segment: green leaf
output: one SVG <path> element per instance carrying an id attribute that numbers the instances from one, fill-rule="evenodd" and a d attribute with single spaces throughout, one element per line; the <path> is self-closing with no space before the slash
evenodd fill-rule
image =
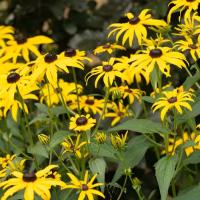
<path id="1" fill-rule="evenodd" d="M 69 134 L 69 132 L 64 130 L 60 131 L 58 131 L 54 133 L 53 137 L 52 137 L 49 146 L 50 144 L 50 148 L 53 148 L 57 145 L 64 141 L 64 140 Z"/>
<path id="2" fill-rule="evenodd" d="M 44 148 L 44 144 L 43 146 L 40 142 L 37 142 L 34 146 L 29 148 L 28 151 L 28 153 L 30 153 L 34 155 L 38 155 L 46 158 L 50 157 L 48 155 L 48 153 L 45 147 Z"/>
<path id="3" fill-rule="evenodd" d="M 172 199 L 175 200 L 198 200 L 200 195 L 200 184 L 197 185 L 192 187 L 191 186 L 188 190 L 188 188 L 183 191 L 181 191 L 179 195 L 176 197 Z"/>
<path id="4" fill-rule="evenodd" d="M 187 78 L 183 84 L 183 86 L 185 90 L 189 90 L 199 79 L 200 81 L 200 73 L 198 72 L 197 71 L 195 75 L 191 77 L 187 77 Z"/>
<path id="5" fill-rule="evenodd" d="M 57 116 L 62 115 L 60 114 L 65 114 L 66 112 L 65 108 L 62 106 L 58 106 L 51 108 L 52 113 Z"/>
<path id="6" fill-rule="evenodd" d="M 154 103 L 155 100 L 151 97 L 149 96 L 143 96 L 142 99 L 143 100 L 149 103 Z"/>
<path id="7" fill-rule="evenodd" d="M 159 187 L 161 196 L 161 200 L 165 200 L 167 199 L 168 191 L 170 184 L 171 181 L 174 176 L 175 172 L 175 168 L 178 161 L 178 156 L 176 155 L 172 157 L 170 157 L 166 156 L 160 159 L 155 165 L 155 171 L 156 177 Z"/>
<path id="8" fill-rule="evenodd" d="M 48 114 L 48 108 L 45 104 L 39 103 L 35 103 L 35 104 L 37 108 L 40 112 Z"/>
<path id="9" fill-rule="evenodd" d="M 89 166 L 93 174 L 97 174 L 96 173 L 98 174 L 97 177 L 98 182 L 103 183 L 105 182 L 105 178 L 106 164 L 105 160 L 102 158 L 95 158 L 97 159 L 93 159 L 89 161 Z M 104 191 L 104 186 L 105 185 L 101 186 L 101 190 Z"/>
<path id="10" fill-rule="evenodd" d="M 130 119 L 132 120 L 128 120 L 121 124 L 115 127 L 108 130 L 108 132 L 123 130 L 128 130 L 137 132 L 142 133 L 154 133 L 167 134 L 171 131 L 165 127 L 160 123 L 151 121 L 152 120 L 144 119 Z"/>
<path id="11" fill-rule="evenodd" d="M 112 183 L 116 182 L 124 173 L 125 168 L 126 169 L 135 167 L 142 159 L 143 158 L 145 153 L 149 147 L 151 147 L 152 144 L 151 143 L 147 141 L 145 137 L 141 135 L 142 136 L 137 136 L 132 138 L 127 144 L 127 146 L 126 151 L 121 153 L 121 158 L 120 162 L 118 161 L 120 163 L 117 170 L 116 171 L 114 176 L 112 180 Z"/>
<path id="12" fill-rule="evenodd" d="M 194 152 L 190 155 L 190 156 L 185 159 L 184 158 L 183 165 L 193 164 L 197 164 L 200 163 L 200 151 L 196 151 Z"/>

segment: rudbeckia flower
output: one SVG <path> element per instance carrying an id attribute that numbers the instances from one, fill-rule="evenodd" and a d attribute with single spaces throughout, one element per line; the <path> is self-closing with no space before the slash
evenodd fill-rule
<path id="1" fill-rule="evenodd" d="M 114 44 L 106 43 L 107 44 L 96 47 L 95 51 L 94 49 L 94 54 L 100 54 L 106 52 L 110 54 L 112 54 L 114 50 L 118 50 L 116 49 L 121 50 L 125 50 L 125 47 L 122 46 L 115 43 Z"/>
<path id="2" fill-rule="evenodd" d="M 123 75 L 121 74 L 123 73 L 119 72 L 123 70 L 123 67 L 119 68 L 117 65 L 116 67 L 115 58 L 112 57 L 108 62 L 102 62 L 102 65 L 96 67 L 91 70 L 86 76 L 86 83 L 87 83 L 89 79 L 93 76 L 98 75 L 95 81 L 95 88 L 97 88 L 97 86 L 99 79 L 103 77 L 103 81 L 106 87 L 108 87 L 112 85 L 116 77 L 118 77 L 122 78 Z"/>
<path id="3" fill-rule="evenodd" d="M 43 134 L 39 134 L 38 137 L 39 142 L 42 144 L 44 144 L 44 145 L 49 143 L 50 139 L 51 138 L 47 135 Z"/>
<path id="4" fill-rule="evenodd" d="M 173 6 L 169 11 L 167 18 L 168 22 L 172 21 L 171 20 L 171 16 L 174 12 L 179 11 L 187 10 L 186 11 L 184 15 L 184 19 L 187 19 L 191 17 L 191 12 L 193 11 L 197 11 L 199 3 L 200 3 L 200 0 L 173 0 L 169 3 L 170 4 L 168 5 L 173 4 Z"/>
<path id="5" fill-rule="evenodd" d="M 12 155 L 8 154 L 4 157 L 0 157 L 0 162 L 1 168 L 6 168 L 8 165 L 10 161 L 11 163 L 16 156 L 15 154 L 11 156 Z"/>
<path id="6" fill-rule="evenodd" d="M 96 121 L 96 119 L 91 118 L 89 114 L 85 115 L 87 116 L 83 115 L 80 115 L 76 114 L 75 116 L 70 118 L 70 122 L 69 127 L 70 130 L 79 131 L 85 131 L 90 130 L 94 125 L 95 127 Z"/>
<path id="7" fill-rule="evenodd" d="M 4 48 L 4 53 L 3 51 L 5 57 L 9 57 L 12 58 L 13 62 L 16 63 L 17 59 L 17 58 L 22 56 L 26 62 L 29 62 L 30 60 L 29 54 L 32 53 L 37 57 L 41 55 L 37 47 L 38 45 L 43 44 L 48 44 L 53 42 L 53 40 L 51 38 L 44 36 L 41 35 L 28 38 L 27 38 L 22 35 L 16 35 L 13 40 L 9 40 L 7 43 L 7 47 Z"/>
<path id="8" fill-rule="evenodd" d="M 10 26 L 2 26 L 4 25 L 0 26 L 0 45 L 1 47 L 5 47 L 6 40 L 12 40 L 13 38 L 14 28 Z M 1 49 L 0 51 L 2 51 Z"/>
<path id="9" fill-rule="evenodd" d="M 122 150 L 125 146 L 127 138 L 128 130 L 125 134 L 120 136 L 121 135 L 117 134 L 115 135 L 111 134 L 111 138 L 110 138 L 112 146 L 116 149 L 118 150 Z"/>
<path id="10" fill-rule="evenodd" d="M 80 158 L 85 157 L 86 154 L 83 155 L 82 151 L 81 153 L 81 148 L 88 143 L 85 141 L 81 142 L 80 139 L 81 135 L 79 134 L 76 139 L 76 142 L 73 141 L 71 137 L 66 138 L 61 144 L 62 145 L 64 149 L 63 154 L 67 153 L 71 153 L 75 155 L 77 158 L 82 159 Z"/>
<path id="11" fill-rule="evenodd" d="M 184 148 L 184 150 L 187 156 L 191 155 L 191 154 L 197 150 L 200 150 L 200 135 L 196 135 L 194 132 L 191 134 L 190 134 L 186 132 L 184 132 L 182 136 L 183 137 L 179 137 L 175 139 L 175 138 L 170 137 L 169 140 L 168 152 L 172 155 L 174 155 L 176 150 L 179 146 L 184 144 L 190 141 L 194 142 L 194 145 L 188 146 Z M 166 153 L 165 150 L 161 153 Z"/>
<path id="12" fill-rule="evenodd" d="M 101 144 L 105 143 L 107 138 L 106 134 L 103 132 L 98 132 L 95 134 L 95 138 L 98 143 Z"/>
<path id="13" fill-rule="evenodd" d="M 88 171 L 85 172 L 84 180 L 80 180 L 75 176 L 71 173 L 67 173 L 67 174 L 71 180 L 71 183 L 64 187 L 64 189 L 72 188 L 73 189 L 77 189 L 79 192 L 78 200 L 85 200 L 83 199 L 87 198 L 90 200 L 95 200 L 94 195 L 102 196 L 100 197 L 105 198 L 104 194 L 96 189 L 93 188 L 101 186 L 104 184 L 102 183 L 94 183 L 95 180 L 97 176 L 97 174 L 96 174 L 92 177 L 90 181 L 88 181 Z"/>
<path id="14" fill-rule="evenodd" d="M 187 62 L 186 58 L 185 58 L 184 54 L 181 53 L 173 50 L 172 48 L 168 47 L 148 46 L 147 46 L 146 50 L 141 50 L 136 54 L 131 56 L 131 60 L 133 61 L 132 66 L 132 67 L 137 66 L 142 66 L 140 67 L 146 66 L 146 70 L 149 75 L 153 70 L 156 67 L 158 67 L 160 71 L 168 77 L 171 76 L 170 73 L 170 65 L 172 64 L 179 68 L 185 68 L 186 66 L 185 62 Z"/>
<path id="15" fill-rule="evenodd" d="M 196 42 L 193 41 L 192 38 L 187 37 L 185 40 L 180 40 L 176 41 L 175 45 L 178 49 L 179 50 L 183 52 L 188 51 L 195 62 L 196 61 L 197 61 L 198 58 L 200 58 L 200 36 L 198 36 L 198 38 Z"/>
<path id="16" fill-rule="evenodd" d="M 147 38 L 147 30 L 145 26 L 167 26 L 167 23 L 162 20 L 152 19 L 152 18 L 151 14 L 147 13 L 149 12 L 149 9 L 144 9 L 138 16 L 131 13 L 126 13 L 124 19 L 122 23 L 115 23 L 110 25 L 109 28 L 115 28 L 109 33 L 108 37 L 109 37 L 114 34 L 116 34 L 116 40 L 118 41 L 120 36 L 123 34 L 122 44 L 124 45 L 127 40 L 129 40 L 129 46 L 133 47 L 132 46 L 134 39 L 136 36 L 139 46 L 142 42 L 142 40 Z"/>
<path id="17" fill-rule="evenodd" d="M 6 200 L 6 199 L 19 191 L 24 190 L 24 199 L 27 200 L 34 200 L 34 192 L 44 200 L 50 200 L 51 198 L 50 190 L 52 186 L 65 186 L 64 182 L 56 180 L 57 179 L 45 177 L 52 169 L 53 169 L 57 167 L 57 165 L 49 165 L 49 166 L 35 173 L 33 172 L 27 172 L 23 173 L 18 171 L 11 172 L 14 177 L 12 177 L 0 183 L 0 187 L 4 190 L 6 190 L 1 198 L 1 200 Z"/>
<path id="18" fill-rule="evenodd" d="M 192 92 L 186 91 L 179 91 L 176 89 L 172 90 L 174 91 L 166 91 L 162 92 L 163 96 L 163 97 L 158 98 L 152 107 L 154 112 L 159 109 L 163 109 L 161 111 L 160 117 L 161 115 L 161 120 L 164 121 L 165 116 L 168 111 L 174 109 L 179 113 L 181 114 L 183 113 L 183 109 L 180 107 L 186 108 L 191 111 L 192 109 L 191 105 L 188 103 L 194 101 L 193 98 L 194 94 Z"/>

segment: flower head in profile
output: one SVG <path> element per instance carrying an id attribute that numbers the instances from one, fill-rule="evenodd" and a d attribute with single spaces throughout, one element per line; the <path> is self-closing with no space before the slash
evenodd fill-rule
<path id="1" fill-rule="evenodd" d="M 76 114 L 75 116 L 70 118 L 70 122 L 69 127 L 70 130 L 79 131 L 85 131 L 90 130 L 94 125 L 95 127 L 96 121 L 96 119 L 91 118 L 89 114 L 85 115 L 87 116 L 83 115 L 80 115 Z"/>
<path id="2" fill-rule="evenodd" d="M 4 157 L 0 157 L 0 162 L 1 168 L 6 168 L 8 166 L 9 162 L 12 162 L 16 156 L 15 154 L 13 155 L 8 154 Z"/>
<path id="3" fill-rule="evenodd" d="M 64 149 L 63 154 L 67 153 L 71 153 L 75 155 L 77 158 L 82 159 L 80 158 L 85 157 L 86 154 L 83 154 L 83 152 L 81 152 L 82 147 L 88 143 L 85 141 L 81 142 L 80 139 L 81 135 L 79 134 L 76 139 L 76 141 L 73 141 L 71 137 L 66 138 L 61 144 L 62 145 Z"/>
<path id="4" fill-rule="evenodd" d="M 43 134 L 39 134 L 38 137 L 39 142 L 42 144 L 48 144 L 50 140 L 50 137 L 47 135 Z"/>
<path id="5" fill-rule="evenodd" d="M 121 150 L 125 147 L 127 138 L 128 131 L 123 135 L 119 135 L 118 133 L 114 135 L 112 134 L 111 133 L 111 138 L 110 138 L 112 146 L 116 149 L 119 150 Z"/>
<path id="6" fill-rule="evenodd" d="M 149 9 L 144 9 L 138 16 L 131 13 L 126 13 L 122 21 L 118 23 L 111 24 L 109 27 L 110 28 L 115 28 L 109 33 L 108 37 L 109 37 L 114 34 L 116 34 L 116 40 L 118 41 L 120 36 L 123 35 L 122 40 L 122 44 L 124 45 L 126 41 L 129 41 L 129 46 L 133 47 L 132 46 L 133 42 L 136 37 L 137 40 L 139 45 L 141 45 L 142 41 L 142 40 L 147 38 L 147 31 L 146 26 L 165 26 L 168 24 L 162 20 L 153 19 L 151 15 L 150 13 L 149 15 Z"/>
<path id="7" fill-rule="evenodd" d="M 161 114 L 160 114 L 162 122 L 163 121 L 164 121 L 166 113 L 170 110 L 175 109 L 178 113 L 182 114 L 183 112 L 183 108 L 186 108 L 191 111 L 192 109 L 190 102 L 191 102 L 195 101 L 193 99 L 194 94 L 192 92 L 186 91 L 178 91 L 178 89 L 175 89 L 171 91 L 166 91 L 162 92 L 163 97 L 158 98 L 152 107 L 154 112 L 159 109 L 161 109 Z"/>
<path id="8" fill-rule="evenodd" d="M 94 54 L 97 55 L 95 54 L 100 54 L 106 52 L 110 54 L 112 54 L 114 50 L 118 50 L 116 49 L 121 50 L 125 50 L 125 47 L 122 46 L 115 43 L 114 44 L 106 43 L 106 44 L 99 46 L 94 50 Z"/>
<path id="9" fill-rule="evenodd" d="M 46 36 L 43 36 L 41 35 L 28 38 L 21 34 L 17 35 L 15 35 L 11 41 L 10 39 L 7 43 L 7 47 L 5 47 L 3 52 L 5 57 L 9 57 L 12 58 L 13 62 L 16 63 L 18 57 L 23 57 L 26 62 L 29 62 L 30 60 L 30 52 L 37 56 L 37 57 L 41 55 L 37 47 L 38 45 L 43 44 L 48 44 L 53 42 L 54 41 L 50 38 Z"/>
<path id="10" fill-rule="evenodd" d="M 103 78 L 103 81 L 106 87 L 108 87 L 112 85 L 116 77 L 118 77 L 122 78 L 123 75 L 121 74 L 123 73 L 119 72 L 123 70 L 122 66 L 121 68 L 117 66 L 117 63 L 115 63 L 116 58 L 111 57 L 108 62 L 102 62 L 102 65 L 96 67 L 91 70 L 86 76 L 86 84 L 90 78 L 97 75 L 97 77 L 95 81 L 95 88 L 97 88 L 97 85 L 100 78 Z"/>
<path id="11" fill-rule="evenodd" d="M 107 138 L 106 134 L 103 132 L 98 132 L 95 134 L 95 138 L 98 143 L 101 144 L 105 143 Z"/>
<path id="12" fill-rule="evenodd" d="M 1 47 L 5 47 L 6 45 L 6 40 L 12 40 L 13 38 L 14 28 L 10 26 L 5 26 L 1 25 L 0 28 L 0 45 Z"/>
<path id="13" fill-rule="evenodd" d="M 85 200 L 85 198 L 90 199 L 88 200 L 93 200 L 95 199 L 94 196 L 102 196 L 100 197 L 105 198 L 104 194 L 95 188 L 103 185 L 103 183 L 94 183 L 95 180 L 97 176 L 97 174 L 96 174 L 92 177 L 90 181 L 89 182 L 88 177 L 89 175 L 87 170 L 85 173 L 84 180 L 80 180 L 75 176 L 71 173 L 67 173 L 71 181 L 72 182 L 68 184 L 63 188 L 66 189 L 70 188 L 78 190 L 79 193 L 78 200 Z"/>
<path id="14" fill-rule="evenodd" d="M 186 10 L 185 14 L 184 15 L 184 19 L 189 19 L 191 16 L 192 11 L 197 11 L 199 3 L 200 3 L 200 0 L 172 0 L 169 4 L 169 5 L 173 4 L 172 8 L 169 11 L 167 18 L 168 22 L 172 21 L 171 20 L 171 16 L 174 12 Z"/>
<path id="15" fill-rule="evenodd" d="M 15 176 L 8 179 L 0 183 L 0 187 L 4 190 L 6 190 L 1 198 L 2 200 L 6 200 L 6 199 L 19 191 L 24 190 L 24 199 L 27 200 L 34 200 L 34 192 L 44 200 L 48 199 L 52 199 L 51 198 L 50 190 L 52 186 L 61 186 L 63 187 L 65 185 L 64 182 L 57 180 L 53 178 L 47 177 L 48 173 L 53 169 L 57 167 L 57 165 L 50 165 L 45 168 L 35 173 L 33 172 L 25 172 L 23 173 L 19 171 L 16 171 L 12 172 L 12 176 Z"/>

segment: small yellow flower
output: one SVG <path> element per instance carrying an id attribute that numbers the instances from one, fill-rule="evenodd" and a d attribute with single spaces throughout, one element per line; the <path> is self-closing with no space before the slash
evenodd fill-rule
<path id="1" fill-rule="evenodd" d="M 114 148 L 118 150 L 120 150 L 124 148 L 126 143 L 128 131 L 123 135 L 121 136 L 118 134 L 115 135 L 111 134 L 111 138 L 109 139 L 111 139 L 111 143 Z"/>
<path id="2" fill-rule="evenodd" d="M 105 45 L 99 46 L 94 50 L 94 54 L 99 54 L 105 52 L 110 53 L 108 54 L 112 54 L 114 50 L 118 49 L 121 50 L 125 50 L 125 48 L 123 46 L 119 45 L 118 46 L 115 42 L 114 44 L 106 43 Z"/>
<path id="3" fill-rule="evenodd" d="M 39 134 L 38 136 L 38 140 L 39 140 L 41 144 L 45 144 L 49 143 L 50 137 L 44 134 Z"/>
<path id="4" fill-rule="evenodd" d="M 151 92 L 150 96 L 154 98 L 158 95 L 159 95 L 160 91 L 161 90 L 159 88 L 155 88 L 153 92 Z M 169 83 L 165 85 L 161 88 L 162 92 L 163 91 L 169 90 L 172 85 L 172 83 Z"/>
<path id="5" fill-rule="evenodd" d="M 6 168 L 8 166 L 9 162 L 13 161 L 16 156 L 15 154 L 11 156 L 12 155 L 8 154 L 4 157 L 0 157 L 0 162 L 1 168 Z"/>
<path id="6" fill-rule="evenodd" d="M 94 125 L 95 127 L 96 121 L 96 119 L 91 118 L 89 114 L 85 115 L 87 116 L 83 115 L 80 115 L 76 114 L 75 116 L 70 118 L 70 122 L 69 127 L 70 130 L 79 131 L 85 131 L 90 130 Z"/>
<path id="7" fill-rule="evenodd" d="M 105 133 L 101 132 L 97 132 L 95 136 L 96 141 L 100 144 L 102 144 L 106 142 L 107 137 Z"/>
<path id="8" fill-rule="evenodd" d="M 44 200 L 51 199 L 51 195 L 50 192 L 51 186 L 61 186 L 61 187 L 65 186 L 65 183 L 61 181 L 47 176 L 50 171 L 55 168 L 59 166 L 56 165 L 49 165 L 49 166 L 35 173 L 34 172 L 22 173 L 18 171 L 11 172 L 14 177 L 12 177 L 0 183 L 0 187 L 4 190 L 6 190 L 6 191 L 1 198 L 1 200 L 5 200 L 7 199 L 14 194 L 19 191 L 24 190 L 24 199 L 27 200 L 34 200 L 34 192 Z"/>
<path id="9" fill-rule="evenodd" d="M 165 26 L 168 24 L 162 20 L 152 19 L 152 18 L 151 14 L 147 13 L 149 12 L 149 9 L 144 9 L 138 16 L 131 13 L 129 13 L 125 14 L 125 15 L 122 22 L 120 23 L 115 23 L 110 25 L 109 28 L 115 28 L 109 33 L 108 37 L 109 37 L 114 34 L 116 34 L 116 41 L 118 41 L 120 36 L 123 34 L 122 44 L 124 45 L 126 41 L 130 40 L 129 41 L 129 46 L 132 47 L 134 39 L 135 38 L 137 38 L 138 44 L 141 45 L 142 41 L 142 40 L 147 38 L 147 30 L 145 26 Z"/>
<path id="10" fill-rule="evenodd" d="M 186 91 L 178 91 L 178 89 L 174 89 L 173 91 L 166 91 L 162 92 L 163 96 L 163 97 L 158 98 L 152 107 L 154 112 L 157 110 L 162 108 L 161 115 L 161 120 L 164 121 L 165 116 L 168 111 L 174 108 L 175 109 L 181 114 L 183 113 L 182 107 L 186 108 L 191 111 L 192 109 L 191 105 L 188 103 L 194 101 L 193 98 L 194 94 L 192 92 Z"/>
<path id="11" fill-rule="evenodd" d="M 94 195 L 97 195 L 103 197 L 101 198 L 105 198 L 104 194 L 96 189 L 93 188 L 101 186 L 104 184 L 102 183 L 97 183 L 93 184 L 93 183 L 97 176 L 97 174 L 96 174 L 92 177 L 90 181 L 88 181 L 88 171 L 85 172 L 84 180 L 80 180 L 75 176 L 71 173 L 67 173 L 67 174 L 71 180 L 71 183 L 66 185 L 64 188 L 65 189 L 70 189 L 70 188 L 79 190 L 79 193 L 78 200 L 85 200 L 83 199 L 88 198 L 90 200 L 94 200 Z"/>
<path id="12" fill-rule="evenodd" d="M 73 141 L 71 137 L 69 137 L 66 139 L 65 139 L 64 143 L 63 141 L 61 145 L 65 148 L 64 149 L 63 154 L 67 153 L 71 153 L 75 155 L 75 156 L 80 159 L 85 156 L 81 154 L 84 154 L 81 152 L 81 148 L 88 143 L 86 141 L 82 142 L 80 140 L 81 135 L 79 134 L 77 137 L 76 142 Z"/>

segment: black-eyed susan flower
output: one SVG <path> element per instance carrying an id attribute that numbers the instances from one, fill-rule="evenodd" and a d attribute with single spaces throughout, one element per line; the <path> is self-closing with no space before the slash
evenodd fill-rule
<path id="1" fill-rule="evenodd" d="M 123 34 L 122 42 L 123 46 L 128 39 L 129 41 L 129 46 L 133 47 L 132 46 L 135 37 L 137 39 L 139 46 L 142 42 L 142 40 L 147 38 L 147 30 L 145 26 L 164 26 L 168 25 L 162 20 L 152 19 L 151 13 L 150 15 L 149 13 L 149 9 L 144 9 L 138 16 L 131 13 L 129 13 L 125 14 L 125 17 L 122 23 L 115 23 L 110 25 L 109 28 L 115 28 L 109 33 L 108 37 L 112 36 L 110 35 L 116 34 L 116 40 L 118 41 L 120 36 Z"/>
<path id="2" fill-rule="evenodd" d="M 103 81 L 106 87 L 108 87 L 112 85 L 116 77 L 118 77 L 122 78 L 122 76 L 123 76 L 121 72 L 123 70 L 122 66 L 121 68 L 117 66 L 116 65 L 115 61 L 116 59 L 112 57 L 113 58 L 110 58 L 108 62 L 102 62 L 102 65 L 96 67 L 91 70 L 86 76 L 86 84 L 90 78 L 97 75 L 97 77 L 95 81 L 95 88 L 97 88 L 98 80 L 99 82 L 100 78 L 103 78 Z"/>
<path id="3" fill-rule="evenodd" d="M 0 46 L 3 47 L 6 45 L 6 41 L 8 40 L 12 40 L 13 38 L 14 28 L 10 26 L 2 26 L 4 25 L 0 26 Z M 0 52 L 2 51 L 1 49 Z"/>
<path id="4" fill-rule="evenodd" d="M 162 47 L 154 46 L 150 45 L 152 46 L 147 46 L 146 50 L 141 50 L 136 54 L 131 56 L 132 62 L 133 60 L 132 66 L 146 66 L 146 72 L 150 74 L 153 70 L 154 68 L 158 67 L 160 71 L 168 77 L 171 76 L 170 73 L 170 65 L 172 64 L 179 68 L 185 68 L 186 66 L 185 62 L 187 62 L 186 58 L 185 58 L 184 54 L 181 53 L 173 50 L 172 48 L 168 47 Z"/>
<path id="5" fill-rule="evenodd" d="M 70 122 L 69 127 L 70 130 L 79 131 L 85 131 L 90 130 L 94 125 L 95 127 L 96 121 L 96 119 L 91 118 L 89 114 L 85 115 L 87 116 L 83 115 L 80 115 L 76 114 L 75 116 L 70 118 Z"/>
<path id="6" fill-rule="evenodd" d="M 107 138 L 106 134 L 103 132 L 98 132 L 95 134 L 95 138 L 98 143 L 101 144 L 105 143 Z"/>
<path id="7" fill-rule="evenodd" d="M 12 162 L 16 156 L 15 154 L 13 155 L 8 154 L 4 157 L 0 157 L 0 162 L 1 168 L 6 168 L 8 166 L 9 162 Z"/>
<path id="8" fill-rule="evenodd" d="M 33 172 L 24 172 L 24 173 L 17 171 L 12 172 L 12 176 L 15 176 L 8 179 L 0 183 L 0 187 L 4 190 L 6 190 L 1 198 L 2 200 L 6 200 L 6 199 L 19 191 L 24 190 L 24 199 L 27 200 L 34 200 L 34 192 L 44 200 L 48 199 L 52 199 L 51 198 L 50 190 L 52 186 L 65 186 L 64 182 L 56 180 L 57 179 L 52 178 L 48 178 L 47 175 L 51 170 L 59 166 L 56 165 L 50 165 L 45 168 L 35 173 Z"/>
<path id="9" fill-rule="evenodd" d="M 174 109 L 178 111 L 178 113 L 182 114 L 183 112 L 182 106 L 184 108 L 186 108 L 191 111 L 192 109 L 191 105 L 188 103 L 194 101 L 193 98 L 194 94 L 192 92 L 186 91 L 179 91 L 176 89 L 175 89 L 171 91 L 166 91 L 162 92 L 163 97 L 158 98 L 152 107 L 154 112 L 159 109 L 163 109 L 161 111 L 160 117 L 161 115 L 161 120 L 164 121 L 165 116 L 168 111 Z"/>
<path id="10" fill-rule="evenodd" d="M 180 147 L 180 145 L 182 145 L 190 141 L 194 143 L 195 144 L 190 145 L 186 145 L 188 146 L 184 148 L 184 150 L 187 156 L 191 155 L 194 151 L 199 150 L 200 150 L 200 135 L 196 135 L 194 132 L 190 134 L 188 132 L 184 132 L 182 135 L 182 137 L 174 138 L 170 137 L 169 140 L 168 152 L 172 155 L 174 155 L 178 147 Z M 165 153 L 165 149 L 164 151 L 161 153 Z"/>
<path id="11" fill-rule="evenodd" d="M 169 11 L 167 18 L 168 22 L 172 21 L 171 20 L 171 16 L 174 12 L 179 11 L 187 10 L 186 11 L 184 15 L 184 18 L 187 19 L 191 17 L 192 10 L 193 11 L 197 11 L 199 3 L 200 3 L 200 0 L 172 0 L 169 4 L 169 5 L 173 4 L 172 8 Z"/>
<path id="12" fill-rule="evenodd" d="M 176 46 L 180 51 L 185 52 L 185 51 L 189 52 L 194 61 L 197 61 L 198 58 L 200 58 L 200 36 L 198 36 L 198 38 L 196 42 L 193 41 L 192 38 L 187 37 L 185 40 L 180 40 L 176 41 Z"/>
<path id="13" fill-rule="evenodd" d="M 143 91 L 139 89 L 133 89 L 128 87 L 127 85 L 125 86 L 121 85 L 123 86 L 115 87 L 111 88 L 110 92 L 111 90 L 111 92 L 115 92 L 116 90 L 120 92 L 121 94 L 122 99 L 124 99 L 128 98 L 130 104 L 133 104 L 136 97 L 139 101 L 143 93 Z"/>
<path id="14" fill-rule="evenodd" d="M 128 133 L 128 130 L 125 134 L 120 136 L 117 132 L 117 134 L 111 134 L 110 141 L 111 139 L 111 143 L 114 148 L 118 150 L 121 150 L 125 147 Z"/>
<path id="15" fill-rule="evenodd" d="M 9 40 L 7 43 L 7 47 L 4 48 L 4 52 L 3 52 L 5 57 L 9 57 L 12 58 L 13 62 L 16 63 L 18 57 L 23 57 L 26 62 L 29 62 L 30 60 L 30 52 L 37 56 L 37 57 L 41 55 L 37 47 L 38 45 L 43 44 L 48 44 L 53 42 L 54 41 L 50 38 L 46 36 L 43 36 L 41 35 L 28 38 L 21 34 L 13 36 L 13 40 Z"/>
<path id="16" fill-rule="evenodd" d="M 111 126 L 113 126 L 117 124 L 119 122 L 126 117 L 130 116 L 131 114 L 128 110 L 128 108 L 124 106 L 122 102 L 120 102 L 117 104 L 113 103 L 113 106 L 109 109 L 111 109 L 110 111 L 106 112 L 105 117 L 111 117 L 112 119 Z"/>
<path id="17" fill-rule="evenodd" d="M 62 145 L 64 149 L 63 154 L 67 153 L 71 153 L 75 155 L 77 158 L 81 159 L 82 157 L 86 157 L 84 156 L 87 155 L 82 152 L 81 151 L 82 147 L 88 143 L 86 141 L 82 141 L 81 143 L 80 139 L 81 135 L 79 134 L 77 137 L 75 142 L 73 141 L 71 137 L 66 138 L 61 144 Z"/>
<path id="18" fill-rule="evenodd" d="M 39 134 L 38 137 L 39 142 L 42 144 L 48 144 L 50 140 L 50 137 L 47 135 L 43 134 Z"/>
<path id="19" fill-rule="evenodd" d="M 112 43 L 106 43 L 106 44 L 96 47 L 95 51 L 94 49 L 94 54 L 100 54 L 106 52 L 110 54 L 112 54 L 114 50 L 125 50 L 125 47 L 122 46 L 115 43 L 111 44 Z"/>
<path id="20" fill-rule="evenodd" d="M 96 174 L 92 177 L 90 181 L 88 179 L 88 171 L 85 172 L 84 180 L 80 180 L 75 176 L 71 173 L 67 173 L 67 174 L 71 180 L 71 183 L 67 184 L 68 185 L 63 188 L 66 189 L 70 188 L 74 189 L 77 189 L 79 193 L 78 200 L 84 200 L 86 198 L 90 200 L 94 200 L 95 198 L 93 197 L 97 195 L 103 197 L 101 198 L 105 198 L 104 194 L 95 188 L 103 185 L 103 183 L 94 183 L 95 180 L 97 176 L 97 174 Z"/>

